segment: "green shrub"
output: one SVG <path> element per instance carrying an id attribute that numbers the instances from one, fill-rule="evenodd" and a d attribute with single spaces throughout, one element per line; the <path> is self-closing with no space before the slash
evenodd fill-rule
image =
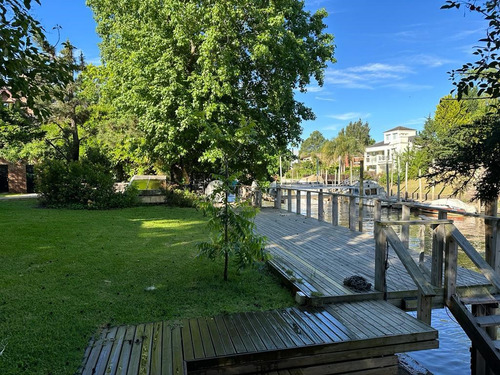
<path id="1" fill-rule="evenodd" d="M 170 206 L 181 207 L 197 207 L 198 205 L 199 198 L 197 194 L 171 185 L 167 185 L 165 192 L 165 200 L 166 204 Z"/>
<path id="2" fill-rule="evenodd" d="M 103 209 L 133 206 L 137 201 L 137 190 L 133 189 L 128 189 L 123 193 L 114 192 L 114 180 L 112 175 L 104 166 L 87 161 L 69 162 L 58 160 L 52 160 L 45 162 L 37 167 L 37 190 L 40 195 L 39 199 L 42 206 L 51 207 L 83 208 L 92 209 Z"/>

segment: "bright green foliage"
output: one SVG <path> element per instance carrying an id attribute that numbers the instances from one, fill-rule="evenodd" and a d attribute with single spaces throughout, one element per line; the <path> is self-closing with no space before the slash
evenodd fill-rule
<path id="1" fill-rule="evenodd" d="M 44 140 L 52 149 L 54 157 L 64 159 L 67 161 L 78 161 L 80 157 L 82 134 L 83 127 L 89 117 L 89 101 L 80 95 L 81 80 L 80 75 L 85 66 L 82 54 L 78 61 L 74 54 L 75 47 L 68 41 L 66 41 L 57 59 L 63 64 L 73 73 L 73 78 L 66 85 L 62 85 L 56 88 L 56 96 L 49 99 L 43 104 L 50 110 L 50 116 L 42 128 L 46 131 Z"/>
<path id="2" fill-rule="evenodd" d="M 326 62 L 333 61 L 333 37 L 323 32 L 325 11 L 319 11 L 312 15 L 304 10 L 304 2 L 296 0 L 216 0 L 88 0 L 94 12 L 102 40 L 101 46 L 102 56 L 108 75 L 102 92 L 119 112 L 133 114 L 138 120 L 140 129 L 145 133 L 148 150 L 153 160 L 161 160 L 167 169 L 176 171 L 177 179 L 185 178 L 200 161 L 221 165 L 224 156 L 235 151 L 234 139 L 239 139 L 238 158 L 230 158 L 230 169 L 248 172 L 258 177 L 267 173 L 266 161 L 285 150 L 288 144 L 298 142 L 301 130 L 300 122 L 314 117 L 310 109 L 294 99 L 294 89 L 305 91 L 313 76 L 321 85 Z M 240 138 L 240 129 L 250 127 L 252 131 Z"/>
<path id="3" fill-rule="evenodd" d="M 52 84 L 60 84 L 66 82 L 69 78 L 69 72 L 53 58 L 53 51 L 46 40 L 40 23 L 30 15 L 32 0 L 0 0 L 0 49 L 2 56 L 0 60 L 0 88 L 8 88 L 13 97 L 19 99 L 18 107 L 24 109 L 28 108 L 33 111 L 35 115 L 47 115 L 47 111 L 41 106 L 35 105 L 37 99 L 48 99 L 52 96 L 51 88 Z M 38 4 L 40 0 L 33 0 Z"/>
<path id="4" fill-rule="evenodd" d="M 300 157 L 303 158 L 311 156 L 316 156 L 320 154 L 323 146 L 326 140 L 320 131 L 314 130 L 310 135 L 301 145 L 299 153 Z"/>
<path id="5" fill-rule="evenodd" d="M 436 109 L 434 117 L 428 117 L 425 123 L 423 131 L 419 133 L 414 142 L 419 146 L 418 151 L 418 159 L 420 162 L 418 168 L 423 168 L 427 171 L 428 168 L 432 166 L 432 161 L 440 156 L 442 142 L 448 138 L 454 136 L 454 129 L 462 125 L 471 124 L 474 120 L 483 117 L 487 112 L 487 107 L 484 100 L 474 100 L 473 98 L 477 97 L 477 91 L 473 91 L 470 96 L 464 97 L 464 100 L 457 100 L 456 96 L 447 95 L 441 99 Z"/>
<path id="6" fill-rule="evenodd" d="M 455 192 L 460 192 L 469 187 L 469 183 L 473 183 L 476 190 L 475 198 L 485 201 L 491 201 L 496 199 L 500 192 L 500 116 L 490 115 L 474 120 L 472 124 L 462 124 L 455 127 L 450 131 L 449 136 L 442 139 L 438 154 L 433 166 L 433 170 L 428 177 L 436 183 L 456 184 Z"/>
<path id="7" fill-rule="evenodd" d="M 451 77 L 454 81 L 457 91 L 457 95 L 459 99 L 468 94 L 472 88 L 478 88 L 478 96 L 483 95 L 495 99 L 500 97 L 500 0 L 466 1 L 455 1 L 447 0 L 442 9 L 459 8 L 463 7 L 470 11 L 481 14 L 488 23 L 485 37 L 479 40 L 481 44 L 475 48 L 474 55 L 478 57 L 478 60 L 472 63 L 466 63 L 460 68 L 450 72 Z M 500 108 L 498 100 L 489 103 L 498 110 Z"/>
<path id="8" fill-rule="evenodd" d="M 37 166 L 37 190 L 40 195 L 39 200 L 42 206 L 53 207 L 85 208 L 92 209 L 103 209 L 134 206 L 137 202 L 137 190 L 132 188 L 123 193 L 113 192 L 114 179 L 108 169 L 101 165 L 90 162 L 86 160 L 69 162 L 61 160 L 50 160 Z"/>
<path id="9" fill-rule="evenodd" d="M 375 140 L 370 136 L 370 128 L 368 122 L 363 123 L 361 119 L 357 120 L 359 121 L 353 122 L 349 122 L 345 129 L 346 130 L 342 129 L 340 133 L 345 135 L 356 140 L 364 146 L 368 146 L 374 144 Z"/>
<path id="10" fill-rule="evenodd" d="M 205 214 L 209 217 L 207 224 L 209 231 L 209 241 L 199 243 L 198 246 L 201 255 L 213 260 L 220 258 L 224 258 L 224 280 L 228 280 L 228 272 L 229 258 L 234 258 L 237 265 L 238 269 L 257 263 L 261 263 L 269 259 L 269 254 L 265 252 L 265 237 L 259 235 L 254 232 L 255 224 L 253 220 L 257 213 L 257 209 L 251 206 L 248 202 L 237 200 L 232 203 L 228 202 L 228 198 L 229 194 L 234 193 L 234 185 L 230 182 L 235 180 L 234 179 L 227 176 L 222 184 L 217 186 L 209 199 L 200 203 L 200 207 Z M 223 203 L 218 203 L 214 202 L 214 197 L 223 197 Z"/>
<path id="11" fill-rule="evenodd" d="M 348 165 L 350 161 L 352 161 L 355 156 L 362 156 L 365 149 L 365 145 L 359 140 L 351 136 L 348 136 L 345 132 L 343 128 L 339 133 L 337 137 L 327 142 L 324 146 L 322 152 L 325 161 L 333 162 L 340 158 L 342 163 L 344 163 L 344 171 L 346 165 Z"/>

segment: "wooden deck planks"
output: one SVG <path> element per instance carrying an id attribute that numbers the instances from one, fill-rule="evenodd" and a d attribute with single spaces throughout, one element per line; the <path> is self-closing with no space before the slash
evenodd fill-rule
<path id="1" fill-rule="evenodd" d="M 295 214 L 271 209 L 263 209 L 256 218 L 257 231 L 268 238 L 268 250 L 273 255 L 273 259 L 270 263 L 273 267 L 277 268 L 282 275 L 292 281 L 296 288 L 311 298 L 324 298 L 329 301 L 360 300 L 360 294 L 343 285 L 343 278 L 354 275 L 364 276 L 369 282 L 374 283 L 374 240 L 371 235 L 365 233 L 353 232 L 343 227 L 333 227 L 329 224 Z M 389 254 L 389 268 L 387 274 L 387 280 L 389 297 L 398 298 L 402 295 L 413 296 L 418 289 L 397 256 L 390 249 Z M 466 269 L 459 269 L 458 284 L 464 286 L 483 286 L 489 283 L 482 275 Z M 418 253 L 413 256 L 417 262 Z M 426 262 L 430 262 L 429 256 Z"/>
<path id="2" fill-rule="evenodd" d="M 182 375 L 186 372 L 202 370 L 217 374 L 217 366 L 231 366 L 233 373 L 253 372 L 262 363 L 278 364 L 284 367 L 289 361 L 291 367 L 301 367 L 300 356 L 318 356 L 319 364 L 342 360 L 344 351 L 350 357 L 363 354 L 363 348 L 382 355 L 398 353 L 400 347 L 409 350 L 436 346 L 437 332 L 383 300 L 341 303 L 319 307 L 294 307 L 280 310 L 226 315 L 209 318 L 186 319 L 182 321 L 161 322 L 124 327 L 118 327 L 103 331 L 86 355 L 81 373 L 98 375 L 119 374 L 135 375 L 150 374 Z M 299 371 L 291 368 L 292 373 Z M 315 362 L 307 362 L 312 366 Z"/>

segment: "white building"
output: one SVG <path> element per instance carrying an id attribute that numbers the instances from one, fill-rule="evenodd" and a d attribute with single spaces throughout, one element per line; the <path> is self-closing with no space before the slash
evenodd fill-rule
<path id="1" fill-rule="evenodd" d="M 414 129 L 399 126 L 384 132 L 384 140 L 366 148 L 364 155 L 364 161 L 365 171 L 375 172 L 377 174 L 385 172 L 386 164 L 388 164 L 390 168 L 392 164 L 396 165 L 397 161 L 397 155 L 400 154 L 413 147 L 413 141 L 417 133 L 418 132 Z"/>

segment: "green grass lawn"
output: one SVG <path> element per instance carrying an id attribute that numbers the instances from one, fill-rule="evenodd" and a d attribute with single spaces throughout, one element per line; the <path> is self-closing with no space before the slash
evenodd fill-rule
<path id="1" fill-rule="evenodd" d="M 232 269 L 229 283 L 222 280 L 222 262 L 213 262 L 197 257 L 196 242 L 206 239 L 205 220 L 200 213 L 192 209 L 168 208 L 160 206 L 103 211 L 54 210 L 35 208 L 36 200 L 28 201 L 0 201 L 0 374 L 72 374 L 78 369 L 88 340 L 100 327 L 156 321 L 184 317 L 209 316 L 222 313 L 279 308 L 293 304 L 291 294 L 281 287 L 278 281 L 263 270 L 246 270 L 239 275 Z M 153 285 L 156 289 L 147 291 Z"/>

